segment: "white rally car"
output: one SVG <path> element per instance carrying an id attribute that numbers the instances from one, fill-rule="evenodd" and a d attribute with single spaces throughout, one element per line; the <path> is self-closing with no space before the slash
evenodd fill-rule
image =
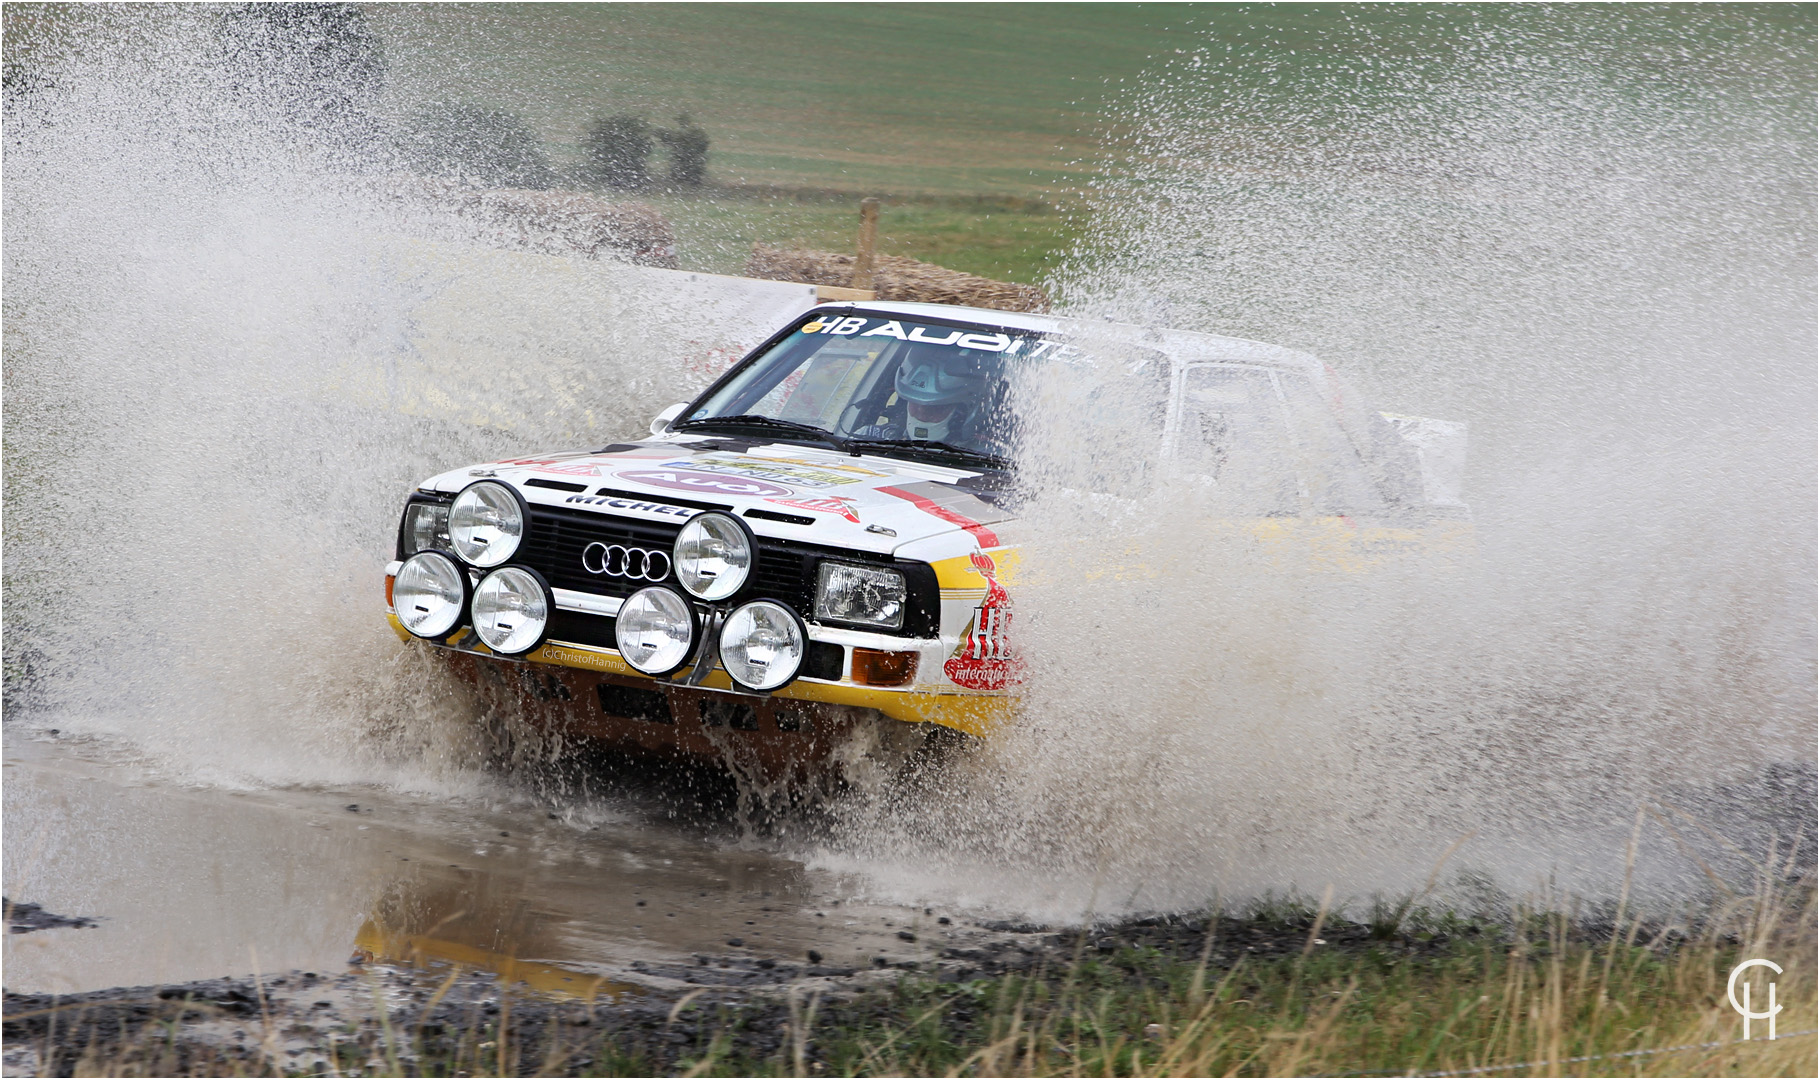
<path id="1" fill-rule="evenodd" d="M 1459 526 L 1463 430 L 1453 424 L 1370 412 L 1317 360 L 1282 348 L 1199 334 L 1073 323 L 1049 317 L 928 304 L 845 303 L 817 306 L 764 342 L 692 403 L 664 410 L 645 440 L 489 463 L 433 476 L 409 496 L 385 581 L 390 620 L 399 634 L 443 649 L 483 691 L 508 694 L 542 722 L 630 749 L 720 757 L 738 745 L 752 764 L 784 768 L 829 752 L 851 728 L 889 720 L 985 735 L 1014 702 L 1023 677 L 1011 621 L 1017 564 L 1016 475 L 1035 373 L 1110 355 L 1120 388 L 1092 410 L 1137 437 L 1143 467 L 1233 492 L 1264 531 L 1295 523 L 1342 568 Z"/>

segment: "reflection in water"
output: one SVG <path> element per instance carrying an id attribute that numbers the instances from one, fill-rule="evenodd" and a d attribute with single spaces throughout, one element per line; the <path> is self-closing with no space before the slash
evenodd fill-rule
<path id="1" fill-rule="evenodd" d="M 554 934 L 555 920 L 530 908 L 521 879 L 469 872 L 437 881 L 415 876 L 402 878 L 386 888 L 375 905 L 373 916 L 363 923 L 355 938 L 355 961 L 400 963 L 426 969 L 475 968 L 493 972 L 505 981 L 522 983 L 538 991 L 593 1000 L 603 996 L 613 999 L 638 987 L 550 961 L 565 955 L 565 944 Z"/>

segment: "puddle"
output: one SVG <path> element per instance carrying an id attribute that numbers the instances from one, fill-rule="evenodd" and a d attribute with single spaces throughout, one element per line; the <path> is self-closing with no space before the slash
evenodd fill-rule
<path id="1" fill-rule="evenodd" d="M 808 972 L 920 961 L 983 931 L 924 909 L 848 901 L 834 876 L 784 858 L 722 844 L 635 808 L 584 824 L 556 818 L 530 805 L 499 809 L 368 790 L 229 791 L 172 784 L 132 764 L 109 761 L 91 744 L 33 739 L 8 730 L 4 758 L 5 876 L 9 898 L 96 924 L 5 936 L 5 987 L 14 993 L 60 993 L 289 972 L 338 973 L 373 962 L 409 968 L 480 968 L 540 990 L 583 997 L 620 994 L 633 985 L 761 981 L 784 966 Z"/>

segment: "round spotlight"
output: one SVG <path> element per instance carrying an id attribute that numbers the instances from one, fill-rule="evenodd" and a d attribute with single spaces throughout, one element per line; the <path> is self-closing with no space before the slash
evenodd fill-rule
<path id="1" fill-rule="evenodd" d="M 688 601 L 672 589 L 661 587 L 647 587 L 632 594 L 623 604 L 616 618 L 615 633 L 618 649 L 629 665 L 645 674 L 655 676 L 669 675 L 685 665 L 693 652 L 696 636 L 694 613 Z"/>
<path id="2" fill-rule="evenodd" d="M 494 481 L 482 481 L 471 485 L 458 494 L 450 507 L 448 527 L 450 539 L 456 554 L 473 566 L 485 568 L 501 565 L 516 553 L 526 528 L 526 511 L 517 493 L 504 484 Z"/>
<path id="3" fill-rule="evenodd" d="M 410 633 L 421 638 L 440 639 L 452 632 L 461 621 L 469 600 L 469 584 L 466 574 L 451 556 L 438 551 L 422 551 L 405 560 L 396 573 L 393 588 L 394 609 L 400 621 Z"/>
<path id="4" fill-rule="evenodd" d="M 673 564 L 679 581 L 690 594 L 702 600 L 713 601 L 725 599 L 735 594 L 746 583 L 754 562 L 754 544 L 744 525 L 728 515 L 710 512 L 695 516 L 684 525 L 675 542 Z"/>
<path id="5" fill-rule="evenodd" d="M 553 596 L 541 576 L 528 568 L 513 566 L 495 570 L 482 579 L 475 588 L 471 604 L 474 629 L 488 649 L 503 655 L 519 655 L 530 651 L 540 644 L 548 627 L 554 608 Z"/>
<path id="6" fill-rule="evenodd" d="M 758 600 L 740 606 L 727 617 L 720 634 L 719 647 L 722 665 L 736 684 L 751 690 L 768 691 L 781 687 L 796 677 L 806 653 L 807 635 L 803 623 L 789 607 L 775 601 Z"/>

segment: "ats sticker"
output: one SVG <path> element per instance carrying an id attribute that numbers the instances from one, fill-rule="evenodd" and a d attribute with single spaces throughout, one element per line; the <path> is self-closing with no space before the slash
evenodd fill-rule
<path id="1" fill-rule="evenodd" d="M 739 456 L 704 455 L 700 457 L 665 463 L 664 467 L 758 478 L 775 482 L 815 488 L 847 484 L 885 475 L 862 467 L 820 463 L 798 459 L 758 459 Z"/>
<path id="2" fill-rule="evenodd" d="M 861 523 L 861 519 L 851 506 L 852 500 L 838 497 L 812 499 L 781 499 L 775 498 L 768 501 L 784 506 L 824 513 L 837 514 L 856 524 Z"/>
<path id="3" fill-rule="evenodd" d="M 1023 682 L 1023 664 L 1011 651 L 1007 639 L 1010 616 L 1009 594 L 995 578 L 996 565 L 991 557 L 980 551 L 970 555 L 974 570 L 986 579 L 988 590 L 963 636 L 962 643 L 953 656 L 944 663 L 944 671 L 955 684 L 974 690 L 997 690 Z"/>
<path id="4" fill-rule="evenodd" d="M 619 478 L 648 485 L 687 491 L 702 491 L 762 498 L 782 497 L 794 494 L 792 489 L 752 479 L 684 469 L 661 468 L 649 470 L 622 471 L 616 474 Z"/>

